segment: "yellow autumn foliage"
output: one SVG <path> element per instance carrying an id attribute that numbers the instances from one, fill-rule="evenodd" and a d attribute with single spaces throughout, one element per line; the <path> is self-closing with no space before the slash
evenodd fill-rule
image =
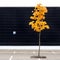
<path id="1" fill-rule="evenodd" d="M 34 16 L 30 16 L 30 19 L 33 21 L 29 22 L 29 25 L 31 25 L 31 28 L 35 30 L 33 31 L 40 32 L 46 28 L 47 29 L 49 29 L 49 26 L 45 20 L 44 22 L 45 17 L 45 13 L 47 13 L 47 8 L 41 5 L 42 4 L 37 4 L 37 5 L 34 10 L 32 15 Z"/>

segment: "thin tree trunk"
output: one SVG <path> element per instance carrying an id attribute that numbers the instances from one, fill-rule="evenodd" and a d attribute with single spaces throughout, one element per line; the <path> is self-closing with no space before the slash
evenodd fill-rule
<path id="1" fill-rule="evenodd" d="M 39 47 L 38 52 L 38 56 L 40 56 L 40 39 L 41 33 L 39 33 Z"/>
<path id="2" fill-rule="evenodd" d="M 40 56 L 40 44 L 41 32 L 39 34 L 39 47 L 38 52 L 38 56 L 33 56 L 30 58 L 46 58 L 46 56 Z"/>

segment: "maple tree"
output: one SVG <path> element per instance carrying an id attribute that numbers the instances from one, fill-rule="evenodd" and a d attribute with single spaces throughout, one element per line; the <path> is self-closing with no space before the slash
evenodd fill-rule
<path id="1" fill-rule="evenodd" d="M 41 5 L 42 4 L 37 4 L 37 6 L 35 6 L 34 10 L 31 12 L 33 13 L 31 17 L 30 15 L 31 22 L 30 20 L 29 25 L 31 25 L 31 27 L 34 31 L 39 32 L 39 45 L 38 56 L 34 56 L 32 57 L 39 58 L 46 58 L 46 56 L 40 56 L 40 41 L 41 31 L 45 29 L 49 29 L 50 28 L 46 21 L 45 20 L 45 15 L 48 11 L 46 7 Z"/>
<path id="2" fill-rule="evenodd" d="M 31 25 L 31 28 L 35 30 L 33 31 L 40 32 L 46 28 L 47 29 L 49 29 L 49 26 L 45 20 L 45 13 L 49 12 L 48 11 L 47 8 L 41 5 L 42 4 L 37 4 L 37 7 L 36 5 L 34 11 L 31 12 L 33 13 L 31 17 L 30 15 L 31 22 L 30 20 L 29 25 Z"/>

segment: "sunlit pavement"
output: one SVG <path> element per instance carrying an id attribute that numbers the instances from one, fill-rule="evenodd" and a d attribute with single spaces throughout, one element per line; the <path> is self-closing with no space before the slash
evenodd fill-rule
<path id="1" fill-rule="evenodd" d="M 40 58 L 42 59 L 36 58 L 31 58 L 31 56 L 37 56 L 38 53 L 37 50 L 0 50 L 0 60 L 60 60 L 60 51 L 58 50 L 53 50 L 55 51 L 51 50 L 47 51 L 49 50 L 45 50 L 41 51 L 41 54 L 39 55 L 44 56 L 46 56 L 46 58 Z"/>

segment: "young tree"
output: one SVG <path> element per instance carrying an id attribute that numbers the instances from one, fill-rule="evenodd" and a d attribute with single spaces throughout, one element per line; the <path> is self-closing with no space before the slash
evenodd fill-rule
<path id="1" fill-rule="evenodd" d="M 37 6 L 35 6 L 34 10 L 31 12 L 33 13 L 31 17 L 30 15 L 31 22 L 30 20 L 29 25 L 31 25 L 31 27 L 34 31 L 39 32 L 39 45 L 38 56 L 36 57 L 41 58 L 42 58 L 40 55 L 40 39 L 41 31 L 45 29 L 49 29 L 49 26 L 45 20 L 45 13 L 49 12 L 48 11 L 46 7 L 41 5 L 42 4 L 37 4 Z"/>

